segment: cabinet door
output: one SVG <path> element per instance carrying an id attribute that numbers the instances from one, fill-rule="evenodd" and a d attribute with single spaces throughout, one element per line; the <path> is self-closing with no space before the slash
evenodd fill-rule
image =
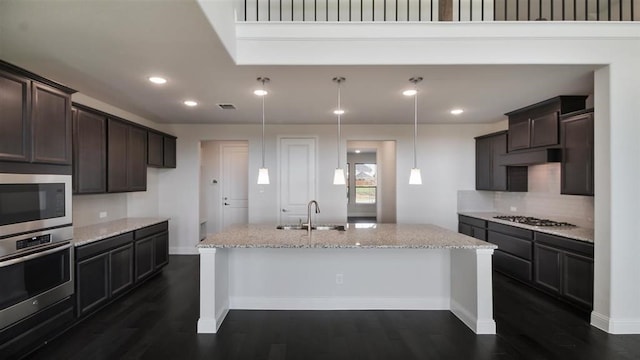
<path id="1" fill-rule="evenodd" d="M 530 147 L 550 146 L 559 144 L 558 127 L 558 112 L 554 112 L 544 116 L 533 118 L 531 120 L 531 140 Z"/>
<path id="2" fill-rule="evenodd" d="M 535 284 L 545 289 L 546 290 L 558 295 L 561 293 L 562 279 L 561 280 L 562 272 L 561 267 L 563 254 L 559 250 L 539 244 L 534 244 L 534 250 L 535 265 L 534 280 Z"/>
<path id="3" fill-rule="evenodd" d="M 128 190 L 127 173 L 127 154 L 128 138 L 129 134 L 128 125 L 113 119 L 108 119 L 108 135 L 107 140 L 108 146 L 107 155 L 107 173 L 108 179 L 107 184 L 108 188 L 108 192 L 120 192 Z"/>
<path id="4" fill-rule="evenodd" d="M 593 302 L 593 259 L 591 258 L 567 252 L 563 260 L 563 295 L 569 299 L 579 303 L 589 308 L 592 308 Z"/>
<path id="5" fill-rule="evenodd" d="M 32 161 L 38 163 L 70 165 L 72 161 L 71 101 L 71 95 L 48 86 L 34 82 L 32 84 L 32 112 L 31 116 L 32 122 Z"/>
<path id="6" fill-rule="evenodd" d="M 87 259 L 77 263 L 76 275 L 77 287 L 77 291 L 76 295 L 77 301 L 77 312 L 79 317 L 95 309 L 105 303 L 109 300 L 109 254 L 105 253 Z"/>
<path id="7" fill-rule="evenodd" d="M 491 154 L 492 186 L 492 190 L 499 191 L 507 191 L 507 167 L 498 165 L 501 156 L 507 152 L 507 134 L 501 134 L 491 138 Z"/>
<path id="8" fill-rule="evenodd" d="M 107 168 L 106 159 L 106 117 L 80 109 L 74 109 L 73 126 L 74 151 L 73 164 L 74 186 L 76 193 L 102 193 L 106 192 L 106 172 Z"/>
<path id="9" fill-rule="evenodd" d="M 26 162 L 30 161 L 30 134 L 29 105 L 31 101 L 30 84 L 31 83 L 28 79 L 20 77 L 4 72 L 0 71 L 0 160 L 4 160 Z"/>
<path id="10" fill-rule="evenodd" d="M 127 169 L 128 191 L 145 191 L 147 184 L 147 130 L 133 126 L 129 126 L 128 146 Z"/>
<path id="11" fill-rule="evenodd" d="M 517 121 L 509 121 L 508 144 L 508 152 L 515 150 L 521 149 L 525 149 L 530 147 L 530 119 L 521 119 Z"/>
<path id="12" fill-rule="evenodd" d="M 473 236 L 473 229 L 471 225 L 459 222 L 458 228 L 458 232 L 465 235 L 469 236 Z"/>
<path id="13" fill-rule="evenodd" d="M 594 196 L 593 180 L 594 176 L 593 165 L 594 139 L 594 130 L 593 113 L 580 115 L 561 121 L 562 151 L 561 174 L 561 193 L 564 194 Z"/>
<path id="14" fill-rule="evenodd" d="M 135 267 L 136 281 L 140 280 L 151 274 L 154 270 L 154 259 L 155 255 L 154 248 L 154 237 L 149 237 L 135 242 Z"/>
<path id="15" fill-rule="evenodd" d="M 111 291 L 110 294 L 112 298 L 127 290 L 133 285 L 134 281 L 133 275 L 134 259 L 133 252 L 134 254 L 133 244 L 128 244 L 128 245 L 120 247 L 109 252 L 110 260 L 110 287 Z"/>
<path id="16" fill-rule="evenodd" d="M 493 190 L 492 177 L 492 140 L 490 137 L 476 139 L 476 190 Z"/>
<path id="17" fill-rule="evenodd" d="M 154 248 L 155 254 L 154 263 L 154 267 L 156 270 L 162 267 L 167 264 L 168 264 L 169 260 L 168 243 L 169 238 L 168 233 L 165 232 L 156 236 L 154 240 L 155 241 Z"/>
<path id="18" fill-rule="evenodd" d="M 164 136 L 164 168 L 176 168 L 177 164 L 176 157 L 176 138 Z"/>
<path id="19" fill-rule="evenodd" d="M 148 153 L 147 155 L 148 165 L 156 167 L 163 167 L 164 163 L 164 149 L 163 151 L 164 143 L 164 135 L 149 131 L 148 134 Z"/>

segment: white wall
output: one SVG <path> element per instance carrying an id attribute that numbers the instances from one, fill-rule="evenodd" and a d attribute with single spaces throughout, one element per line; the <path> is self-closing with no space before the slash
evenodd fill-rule
<path id="1" fill-rule="evenodd" d="M 347 140 L 386 140 L 395 141 L 397 146 L 397 170 L 396 175 L 397 223 L 433 223 L 453 230 L 457 229 L 456 204 L 456 193 L 458 189 L 474 189 L 475 155 L 474 137 L 491 131 L 491 125 L 419 125 L 418 154 L 418 164 L 423 170 L 424 186 L 408 186 L 409 171 L 412 166 L 412 126 L 360 125 L 344 125 L 343 130 L 343 143 L 341 148 L 346 149 Z M 171 129 L 177 136 L 177 169 L 164 174 L 159 185 L 159 215 L 171 217 L 170 225 L 172 234 L 170 247 L 172 253 L 194 253 L 199 237 L 200 205 L 200 142 L 208 140 L 247 140 L 249 144 L 249 179 L 256 179 L 261 160 L 260 125 L 172 125 Z M 270 169 L 271 185 L 257 185 L 252 180 L 249 184 L 249 222 L 277 224 L 279 207 L 277 189 L 277 136 L 318 136 L 318 189 L 317 198 L 322 209 L 317 221 L 329 223 L 346 221 L 347 209 L 342 188 L 332 185 L 333 172 L 336 162 L 334 150 L 337 146 L 334 125 L 267 125 L 265 135 L 266 166 Z M 343 151 L 342 163 L 346 163 L 346 151 Z"/>

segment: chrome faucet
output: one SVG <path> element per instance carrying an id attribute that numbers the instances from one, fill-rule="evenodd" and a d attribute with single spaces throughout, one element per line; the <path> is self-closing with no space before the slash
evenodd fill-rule
<path id="1" fill-rule="evenodd" d="M 308 213 L 307 222 L 302 225 L 307 226 L 308 234 L 311 234 L 312 226 L 311 208 L 314 203 L 315 205 L 315 214 L 320 213 L 320 211 L 318 203 L 316 200 L 311 200 L 308 204 Z"/>

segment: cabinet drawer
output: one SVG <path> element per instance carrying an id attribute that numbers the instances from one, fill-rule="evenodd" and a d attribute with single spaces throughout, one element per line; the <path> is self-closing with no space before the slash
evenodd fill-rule
<path id="1" fill-rule="evenodd" d="M 539 243 L 544 244 L 555 247 L 560 249 L 567 250 L 573 252 L 589 257 L 593 259 L 594 253 L 594 248 L 593 244 L 581 241 L 543 233 L 535 232 L 535 241 Z"/>
<path id="2" fill-rule="evenodd" d="M 124 234 L 97 241 L 93 243 L 85 245 L 80 246 L 76 248 L 76 261 L 81 260 L 106 251 L 110 249 L 118 247 L 124 245 L 133 241 L 133 232 L 129 232 Z"/>
<path id="3" fill-rule="evenodd" d="M 485 220 L 480 219 L 467 216 L 463 215 L 459 215 L 459 222 L 482 228 L 486 228 L 487 224 L 487 221 Z"/>
<path id="4" fill-rule="evenodd" d="M 161 232 L 168 231 L 168 221 L 167 223 L 166 221 L 161 223 L 143 228 L 135 231 L 135 238 L 136 240 L 150 236 Z"/>
<path id="5" fill-rule="evenodd" d="M 499 250 L 495 250 L 493 257 L 494 269 L 505 274 L 526 282 L 531 282 L 532 269 L 531 262 L 519 258 L 503 252 Z"/>
<path id="6" fill-rule="evenodd" d="M 504 252 L 514 255 L 527 260 L 532 260 L 532 242 L 492 231 L 488 231 L 488 242 L 498 245 L 499 249 Z"/>
<path id="7" fill-rule="evenodd" d="M 488 222 L 488 229 L 499 232 L 505 234 L 512 235 L 524 239 L 533 240 L 533 231 L 502 224 L 497 223 L 493 222 Z"/>

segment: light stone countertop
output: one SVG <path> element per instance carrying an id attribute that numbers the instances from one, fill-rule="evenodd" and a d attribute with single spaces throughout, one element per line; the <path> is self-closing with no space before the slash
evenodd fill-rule
<path id="1" fill-rule="evenodd" d="M 78 246 L 85 245 L 89 243 L 118 235 L 163 222 L 168 220 L 168 218 L 157 218 L 125 218 L 107 222 L 79 227 L 74 227 L 74 234 L 72 242 L 74 246 Z"/>
<path id="2" fill-rule="evenodd" d="M 514 215 L 494 212 L 459 212 L 460 215 L 472 217 L 512 226 L 531 230 L 543 233 L 555 235 L 585 242 L 594 243 L 594 229 L 579 226 L 573 227 L 551 227 L 533 226 L 494 218 L 494 216 L 507 215 Z"/>
<path id="3" fill-rule="evenodd" d="M 198 244 L 197 248 L 413 248 L 436 249 L 462 248 L 471 249 L 497 249 L 495 245 L 433 225 L 403 224 L 377 224 L 372 228 L 364 228 L 365 224 L 347 224 L 346 231 L 328 230 L 313 230 L 309 237 L 306 230 L 282 230 L 276 229 L 276 225 L 262 225 L 250 224 L 233 226 L 223 232 L 209 236 Z"/>

